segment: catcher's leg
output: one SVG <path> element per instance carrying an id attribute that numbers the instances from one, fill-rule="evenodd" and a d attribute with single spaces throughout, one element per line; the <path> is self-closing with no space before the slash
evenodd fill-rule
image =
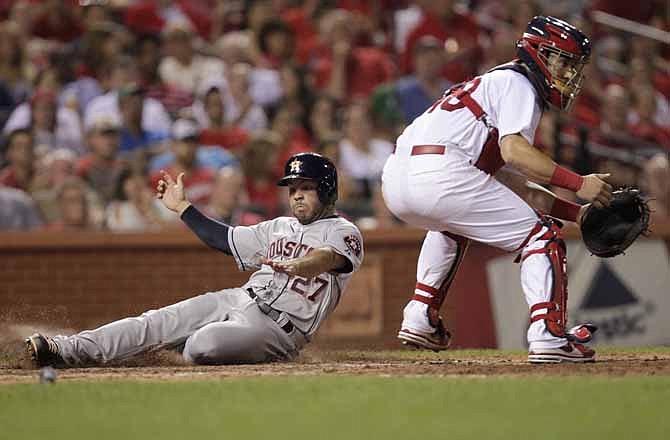
<path id="1" fill-rule="evenodd" d="M 576 334 L 566 332 L 568 291 L 567 286 L 566 261 L 566 248 L 557 224 L 547 219 L 543 219 L 543 223 L 533 230 L 521 253 L 522 264 L 521 269 L 521 283 L 530 311 L 530 324 L 527 334 L 529 345 L 529 361 L 535 363 L 576 362 L 592 362 L 595 358 L 595 351 L 577 342 L 585 342 L 591 339 L 589 326 L 575 326 Z"/>
<path id="2" fill-rule="evenodd" d="M 417 281 L 413 295 L 403 312 L 403 321 L 398 336 L 405 344 L 437 351 L 446 349 L 450 343 L 451 335 L 444 327 L 439 311 L 444 301 L 449 288 L 462 261 L 469 244 L 469 240 L 457 235 L 446 232 L 429 231 L 423 243 L 417 265 Z"/>

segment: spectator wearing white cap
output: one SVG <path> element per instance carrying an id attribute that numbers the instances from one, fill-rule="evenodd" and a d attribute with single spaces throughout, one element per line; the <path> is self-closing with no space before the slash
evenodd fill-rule
<path id="1" fill-rule="evenodd" d="M 75 176 L 75 167 L 78 157 L 75 153 L 67 149 L 61 148 L 49 151 L 42 156 L 36 158 L 35 163 L 35 174 L 32 187 L 31 195 L 37 204 L 43 220 L 48 224 L 57 220 L 60 214 L 60 210 L 58 196 L 58 190 L 65 181 Z"/>
<path id="2" fill-rule="evenodd" d="M 215 180 L 217 168 L 204 165 L 198 161 L 199 141 L 199 130 L 195 121 L 188 119 L 178 119 L 173 125 L 171 147 L 172 156 L 165 156 L 161 158 L 160 163 L 162 169 L 175 176 L 184 173 L 184 181 L 186 196 L 197 206 L 204 206 L 209 202 Z M 151 172 L 152 187 L 156 187 L 161 177 L 160 170 Z M 167 163 L 166 159 L 173 159 Z"/>
<path id="3" fill-rule="evenodd" d="M 202 138 L 203 132 L 195 121 L 191 119 L 178 119 L 173 125 L 172 136 L 173 140 L 181 140 L 196 139 L 198 146 L 196 153 L 196 166 L 210 169 L 215 172 L 224 167 L 229 166 L 238 166 L 238 162 L 235 156 L 228 150 L 217 145 L 202 144 Z M 175 160 L 175 154 L 172 150 L 160 154 L 154 157 L 149 164 L 149 170 L 151 174 L 159 172 L 161 169 L 165 169 L 173 164 Z"/>

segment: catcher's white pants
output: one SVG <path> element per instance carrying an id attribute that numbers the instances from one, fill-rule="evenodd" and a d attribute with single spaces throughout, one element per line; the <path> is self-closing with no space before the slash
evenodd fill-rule
<path id="1" fill-rule="evenodd" d="M 471 165 L 466 156 L 455 147 L 448 146 L 444 154 L 430 154 L 411 156 L 407 147 L 399 149 L 387 159 L 382 176 L 382 190 L 384 199 L 391 212 L 408 224 L 428 230 L 419 258 L 417 268 L 417 282 L 437 289 L 447 276 L 456 258 L 457 242 L 440 232 L 445 231 L 509 251 L 524 251 L 544 247 L 547 241 L 536 239 L 548 230 L 544 227 L 532 237 L 528 237 L 538 222 L 538 216 L 529 205 L 508 188 L 489 175 Z M 551 300 L 553 274 L 550 262 L 545 254 L 532 254 L 521 263 L 521 283 L 529 308 L 534 304 Z M 543 321 L 537 321 L 529 327 L 527 335 L 530 349 L 555 348 L 566 344 L 566 339 L 555 337 L 548 332 Z M 411 300 L 405 309 L 402 327 L 427 332 L 430 328 L 425 317 L 426 304 Z M 417 289 L 416 294 L 427 294 Z M 527 244 L 520 250 L 527 238 Z"/>
<path id="2" fill-rule="evenodd" d="M 146 312 L 140 316 L 122 319 L 89 331 L 84 331 L 70 337 L 58 336 L 53 338 L 61 350 L 61 355 L 68 365 L 73 366 L 101 363 L 127 358 L 154 348 L 184 346 L 183 356 L 186 361 L 199 364 L 255 363 L 276 360 L 289 360 L 295 358 L 299 350 L 307 341 L 296 328 L 289 335 L 272 319 L 260 311 L 258 306 L 242 288 L 234 288 L 203 294 L 160 309 Z"/>

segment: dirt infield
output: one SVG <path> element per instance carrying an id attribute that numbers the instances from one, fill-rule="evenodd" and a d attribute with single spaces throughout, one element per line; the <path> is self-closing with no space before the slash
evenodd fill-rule
<path id="1" fill-rule="evenodd" d="M 473 352 L 454 351 L 437 354 L 421 352 L 394 351 L 376 352 L 321 351 L 307 349 L 296 362 L 259 365 L 207 366 L 184 365 L 178 353 L 162 352 L 125 362 L 119 365 L 101 368 L 85 368 L 58 370 L 59 380 L 97 381 L 112 380 L 177 381 L 269 376 L 336 375 L 370 375 L 395 377 L 408 376 L 462 377 L 517 376 L 555 376 L 578 375 L 602 376 L 651 375 L 670 375 L 670 353 L 666 350 L 637 352 L 608 350 L 593 364 L 529 365 L 523 353 L 508 354 L 495 351 Z M 5 342 L 0 350 L 0 384 L 17 383 L 33 383 L 37 381 L 38 371 L 32 367 L 23 351 L 23 344 L 18 341 Z"/>

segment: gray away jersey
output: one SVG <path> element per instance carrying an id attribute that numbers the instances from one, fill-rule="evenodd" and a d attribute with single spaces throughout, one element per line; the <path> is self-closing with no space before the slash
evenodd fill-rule
<path id="1" fill-rule="evenodd" d="M 307 225 L 301 225 L 295 217 L 281 217 L 251 226 L 237 226 L 229 230 L 229 239 L 235 260 L 241 270 L 256 270 L 243 288 L 251 288 L 264 301 L 275 309 L 286 312 L 290 317 L 294 325 L 307 335 L 311 335 L 335 308 L 352 274 L 359 268 L 363 258 L 363 241 L 359 230 L 355 225 L 343 218 L 335 216 L 318 220 Z M 332 249 L 349 260 L 353 269 L 347 273 L 326 272 L 310 279 L 275 272 L 271 267 L 261 264 L 261 258 L 266 257 L 273 260 L 287 260 L 305 256 L 310 250 L 324 247 Z"/>

